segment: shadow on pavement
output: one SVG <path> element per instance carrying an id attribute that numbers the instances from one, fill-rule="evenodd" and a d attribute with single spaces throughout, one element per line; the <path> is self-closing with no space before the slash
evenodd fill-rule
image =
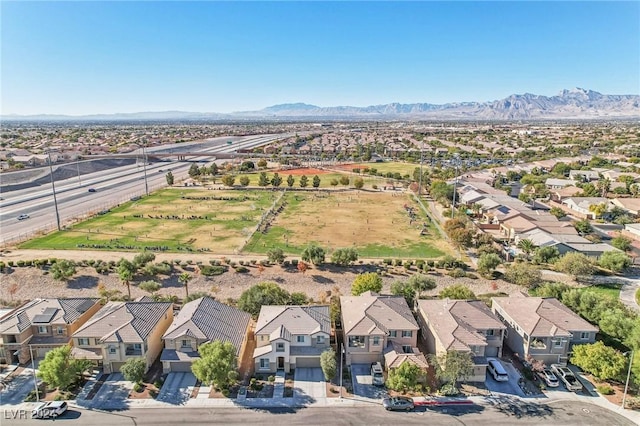
<path id="1" fill-rule="evenodd" d="M 255 411 L 276 414 L 294 414 L 305 408 L 316 401 L 314 398 L 308 395 L 304 395 L 293 398 L 273 398 L 265 399 L 265 407 L 256 406 L 257 401 L 253 400 L 254 401 L 235 401 L 236 406 L 243 407 Z"/>
<path id="2" fill-rule="evenodd" d="M 454 406 L 450 405 L 436 406 L 428 406 L 430 407 L 419 406 L 415 408 L 415 412 L 434 412 L 448 415 L 456 417 L 472 414 L 478 414 L 484 411 L 485 409 L 483 406 L 475 404 L 471 404 L 469 405 L 460 405 Z"/>
<path id="3" fill-rule="evenodd" d="M 60 416 L 59 416 L 52 420 L 58 421 L 71 420 L 76 420 L 81 417 L 82 413 L 79 411 L 74 410 L 70 409 L 71 410 L 68 410 Z"/>
<path id="4" fill-rule="evenodd" d="M 553 409 L 547 405 L 524 401 L 518 398 L 502 395 L 493 395 L 486 398 L 487 403 L 502 413 L 509 416 L 513 416 L 517 418 L 532 417 L 545 417 L 553 415 Z"/>

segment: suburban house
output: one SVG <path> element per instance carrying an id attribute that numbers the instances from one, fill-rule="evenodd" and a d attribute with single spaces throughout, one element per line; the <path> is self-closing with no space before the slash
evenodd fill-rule
<path id="1" fill-rule="evenodd" d="M 136 301 L 134 302 L 109 302 L 100 309 L 93 317 L 73 334 L 73 349 L 72 353 L 75 358 L 89 359 L 95 361 L 98 366 L 102 365 L 104 373 L 119 372 L 121 367 L 129 358 L 142 357 L 146 360 L 147 370 L 161 353 L 163 345 L 162 336 L 169 327 L 173 319 L 173 304 L 169 302 L 158 302 Z"/>
<path id="2" fill-rule="evenodd" d="M 554 363 L 567 364 L 572 345 L 594 343 L 598 328 L 594 326 L 573 312 L 555 298 L 529 297 L 523 294 L 516 294 L 509 297 L 492 297 L 492 310 L 495 314 L 507 327 L 507 333 L 505 343 L 512 351 L 525 360 L 530 357 L 543 362 L 548 365 Z"/>
<path id="3" fill-rule="evenodd" d="M 331 321 L 328 306 L 262 306 L 257 322 L 255 332 L 256 348 L 253 354 L 255 365 L 255 371 L 259 373 L 275 372 L 281 370 L 288 372 L 298 367 L 320 367 L 320 356 L 325 350 L 330 349 Z"/>
<path id="4" fill-rule="evenodd" d="M 569 179 L 576 181 L 583 182 L 595 181 L 599 179 L 599 175 L 598 171 L 592 170 L 571 170 L 569 173 Z"/>
<path id="5" fill-rule="evenodd" d="M 442 299 L 444 300 L 418 300 L 418 318 L 421 328 L 421 332 L 429 352 L 438 356 L 443 355 L 452 350 L 471 353 L 474 361 L 474 370 L 468 380 L 475 382 L 484 382 L 486 377 L 487 357 L 501 357 L 506 326 L 500 321 L 482 301 L 470 301 Z"/>
<path id="6" fill-rule="evenodd" d="M 199 358 L 198 347 L 205 343 L 218 340 L 232 343 L 236 349 L 236 356 L 241 357 L 247 343 L 247 334 L 251 318 L 250 314 L 219 302 L 209 297 L 203 297 L 187 303 L 173 319 L 173 321 L 162 337 L 165 346 L 160 357 L 164 372 L 189 372 L 194 361 Z"/>
<path id="7" fill-rule="evenodd" d="M 35 358 L 43 358 L 50 349 L 69 344 L 72 334 L 94 314 L 100 309 L 100 301 L 96 298 L 75 298 L 61 299 L 53 298 L 51 299 L 34 299 L 11 311 L 0 319 L 0 359 L 9 364 L 18 363 L 27 363 L 31 358 L 31 351 Z"/>
<path id="8" fill-rule="evenodd" d="M 575 186 L 575 182 L 574 181 L 569 179 L 547 178 L 545 181 L 545 185 L 547 189 L 561 189 L 565 187 L 571 186 Z"/>
<path id="9" fill-rule="evenodd" d="M 426 368 L 427 364 L 425 357 L 417 348 L 417 340 L 419 327 L 404 297 L 398 296 L 383 296 L 370 292 L 366 292 L 358 296 L 344 296 L 340 297 L 341 307 L 342 323 L 344 335 L 344 349 L 346 353 L 346 364 L 366 364 L 374 362 L 384 362 L 387 368 L 394 368 L 406 361 L 411 362 Z"/>
<path id="10" fill-rule="evenodd" d="M 640 216 L 640 198 L 617 198 L 610 201 L 613 205 L 622 209 L 627 213 L 635 217 Z"/>

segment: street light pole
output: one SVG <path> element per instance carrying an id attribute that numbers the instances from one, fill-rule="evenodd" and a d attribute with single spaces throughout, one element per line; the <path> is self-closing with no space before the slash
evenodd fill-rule
<path id="1" fill-rule="evenodd" d="M 342 396 L 343 390 L 342 392 L 343 378 L 343 359 L 344 347 L 343 343 L 341 343 L 340 352 L 340 393 L 339 398 L 340 398 L 344 397 Z"/>
<path id="2" fill-rule="evenodd" d="M 60 218 L 58 208 L 56 193 L 53 173 L 51 156 L 49 150 L 48 155 L 48 160 L 50 171 L 51 184 L 52 186 L 54 203 L 56 218 L 58 232 L 59 231 L 61 230 Z"/>
<path id="3" fill-rule="evenodd" d="M 145 147 L 146 143 L 142 145 L 143 159 L 143 167 L 145 186 L 145 193 L 148 197 L 149 194 L 146 165 L 147 163 L 147 158 L 145 150 Z"/>
<path id="4" fill-rule="evenodd" d="M 628 370 L 625 387 L 621 406 L 623 410 L 624 408 L 625 410 L 625 404 L 628 388 L 630 378 L 632 363 L 633 361 L 634 351 L 630 351 L 630 358 Z"/>
<path id="5" fill-rule="evenodd" d="M 32 364 L 32 369 L 34 382 L 34 386 L 36 394 L 36 399 L 38 403 L 39 401 L 39 390 L 38 390 L 36 374 L 35 369 L 35 363 L 33 355 L 32 347 L 29 343 L 29 347 Z"/>
<path id="6" fill-rule="evenodd" d="M 453 200 L 451 208 L 451 219 L 455 218 L 454 217 L 454 211 L 456 200 L 456 195 L 458 176 L 458 165 L 456 161 L 455 168 L 455 174 L 454 187 Z"/>
<path id="7" fill-rule="evenodd" d="M 421 144 L 420 157 L 420 168 L 419 175 L 420 173 L 419 179 L 418 198 L 421 199 L 422 184 L 423 178 L 423 155 L 424 143 L 422 140 Z"/>

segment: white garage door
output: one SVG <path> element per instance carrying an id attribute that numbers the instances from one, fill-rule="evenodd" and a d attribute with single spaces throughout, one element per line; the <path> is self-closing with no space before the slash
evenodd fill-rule
<path id="1" fill-rule="evenodd" d="M 296 360 L 296 368 L 316 368 L 320 367 L 320 358 L 316 357 L 309 357 L 305 358 L 297 357 Z"/>
<path id="2" fill-rule="evenodd" d="M 170 371 L 173 372 L 189 372 L 193 371 L 191 369 L 192 363 L 188 362 L 173 362 L 169 364 L 171 368 Z"/>
<path id="3" fill-rule="evenodd" d="M 373 362 L 383 361 L 379 355 L 373 354 L 352 354 L 351 357 L 351 364 L 369 364 Z"/>

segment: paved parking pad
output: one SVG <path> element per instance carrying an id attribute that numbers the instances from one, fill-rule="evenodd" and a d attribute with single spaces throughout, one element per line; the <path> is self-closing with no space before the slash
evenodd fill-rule
<path id="1" fill-rule="evenodd" d="M 22 403 L 24 399 L 29 393 L 35 389 L 33 370 L 29 368 L 25 368 L 20 374 L 12 376 L 10 380 L 8 378 L 4 388 L 0 392 L 0 405 L 16 405 Z M 38 380 L 38 384 L 42 381 Z"/>
<path id="2" fill-rule="evenodd" d="M 157 400 L 172 404 L 185 404 L 189 399 L 192 391 L 196 383 L 196 378 L 191 372 L 174 372 L 169 373 L 159 393 Z"/>
<path id="3" fill-rule="evenodd" d="M 378 387 L 373 385 L 370 370 L 372 365 L 368 364 L 351 364 L 351 371 L 354 394 L 358 396 L 375 399 L 380 399 L 386 397 L 387 393 L 384 387 Z"/>
<path id="4" fill-rule="evenodd" d="M 133 383 L 124 379 L 122 373 L 111 373 L 91 402 L 91 406 L 109 409 L 126 408 L 128 397 L 133 387 Z"/>
<path id="5" fill-rule="evenodd" d="M 521 376 L 517 369 L 510 363 L 500 360 L 501 363 L 509 376 L 509 380 L 505 382 L 499 382 L 495 380 L 491 374 L 487 372 L 485 385 L 488 390 L 492 392 L 512 395 L 516 395 L 521 397 L 525 397 L 523 392 L 518 383 L 521 378 Z"/>
<path id="6" fill-rule="evenodd" d="M 326 398 L 326 384 L 323 373 L 321 368 L 296 368 L 294 375 L 294 397 L 299 398 L 303 398 L 303 397 L 316 399 L 317 398 Z"/>

